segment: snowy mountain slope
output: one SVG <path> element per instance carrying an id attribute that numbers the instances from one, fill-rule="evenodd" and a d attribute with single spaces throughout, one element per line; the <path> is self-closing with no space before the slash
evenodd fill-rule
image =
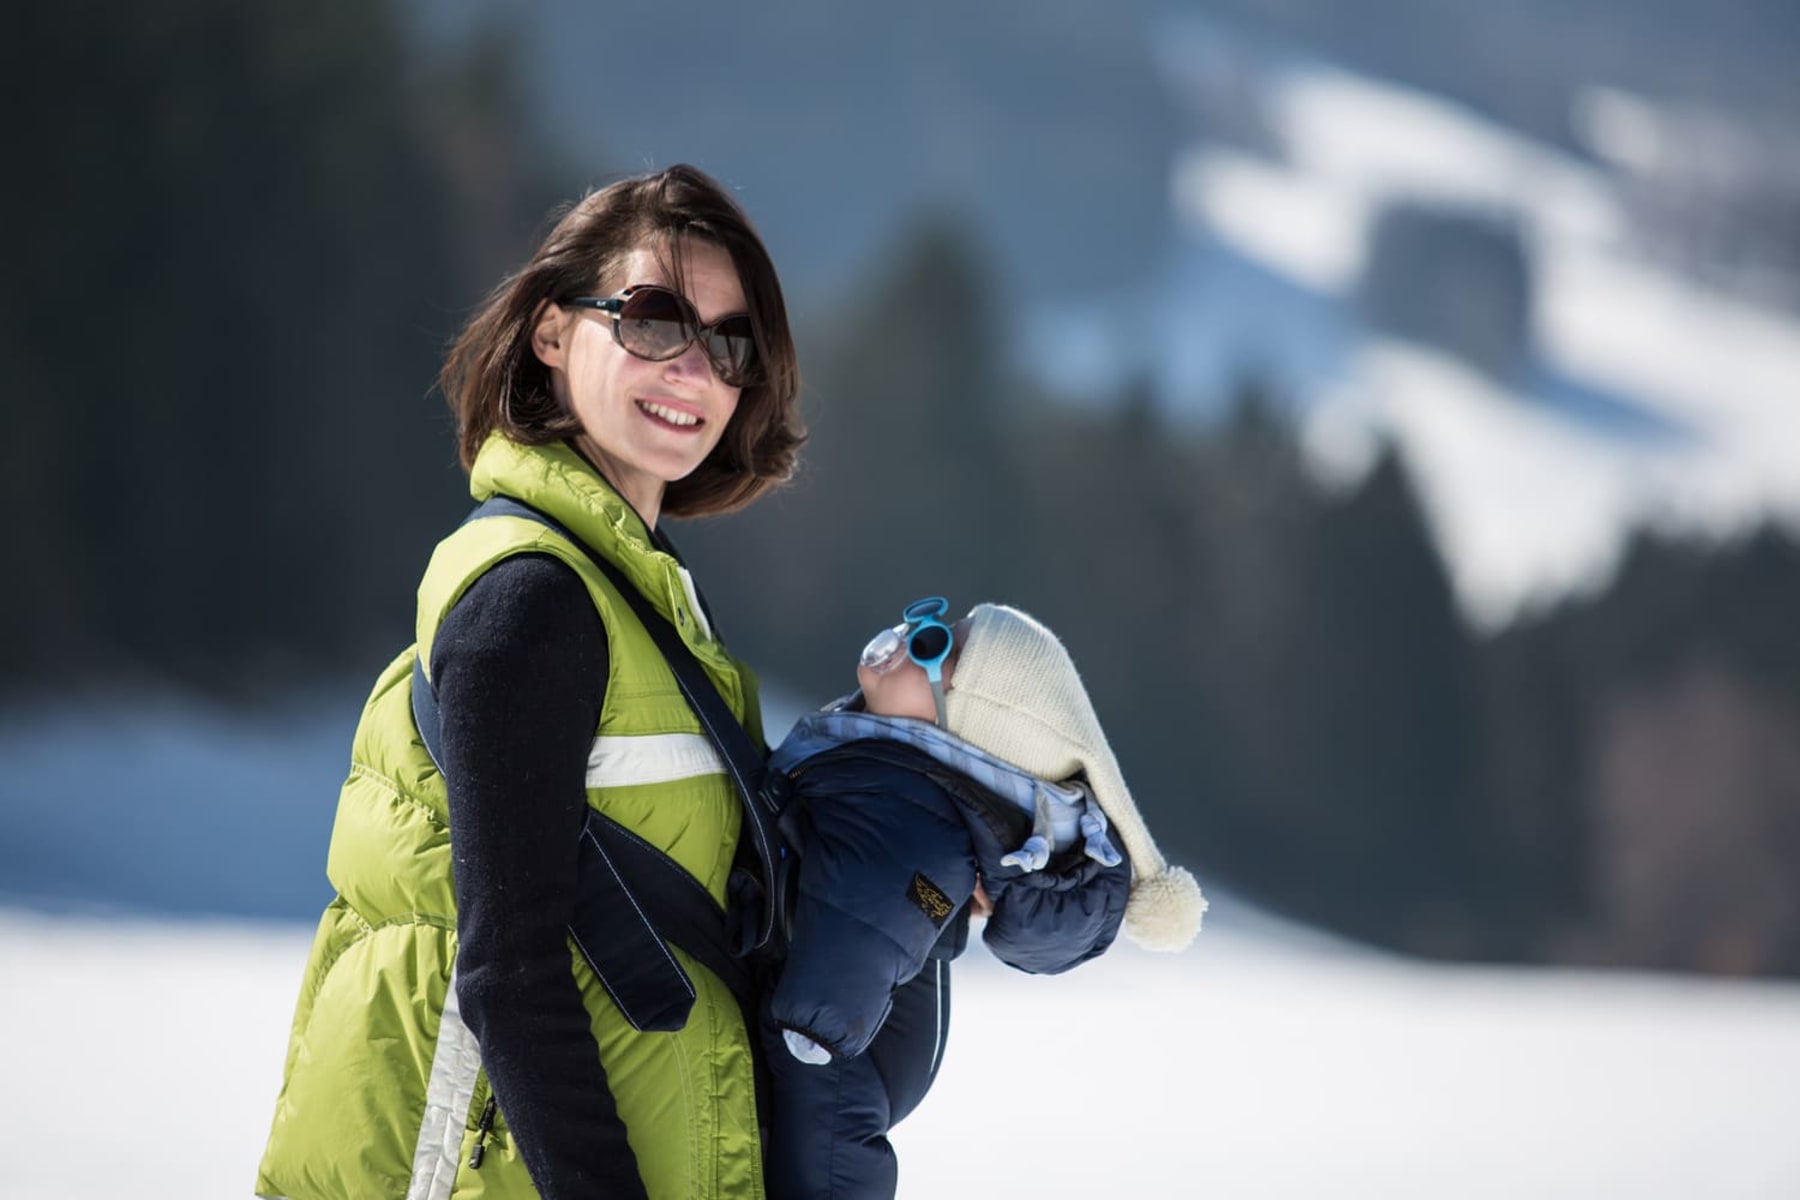
<path id="1" fill-rule="evenodd" d="M 1215 361 L 1258 360 L 1284 345 L 1298 346 L 1303 365 L 1324 327 L 1341 350 L 1281 379 L 1299 392 L 1308 442 L 1325 471 L 1353 475 L 1378 435 L 1399 441 L 1420 480 L 1466 609 L 1482 624 L 1498 624 L 1535 600 L 1602 583 L 1630 530 L 1643 524 L 1718 537 L 1771 518 L 1800 526 L 1800 319 L 1711 292 L 1650 261 L 1606 172 L 1430 97 L 1316 64 L 1286 65 L 1261 79 L 1263 111 L 1281 155 L 1256 155 L 1218 143 L 1198 143 L 1178 157 L 1172 172 L 1172 201 L 1191 242 L 1205 247 L 1206 271 L 1242 271 L 1232 263 L 1251 262 L 1317 300 L 1259 314 L 1258 340 L 1246 356 L 1219 349 Z M 1498 384 L 1439 353 L 1385 343 L 1361 329 L 1354 308 L 1376 220 L 1391 205 L 1421 202 L 1504 217 L 1519 228 L 1535 282 L 1531 306 L 1532 378 Z M 1199 339 L 1220 336 L 1223 299 L 1197 293 L 1190 267 L 1163 301 Z M 1230 382 L 1164 370 L 1185 392 Z"/>
<path id="2" fill-rule="evenodd" d="M 1122 949 L 1063 978 L 1023 977 L 973 950 L 957 973 L 953 1035 L 934 1095 L 897 1133 L 902 1196 L 967 1196 L 1026 1186 L 1037 1196 L 1379 1197 L 1389 1200 L 1495 1197 L 1768 1200 L 1800 1194 L 1800 1150 L 1790 1120 L 1800 1108 L 1800 986 L 1426 966 L 1258 932 L 1219 903 L 1195 949 L 1176 958 Z M 27 1200 L 248 1195 L 271 1111 L 310 930 L 296 925 L 168 923 L 45 917 L 0 909 L 0 1058 L 9 1068 L 0 1117 L 14 1147 L 5 1194 Z"/>

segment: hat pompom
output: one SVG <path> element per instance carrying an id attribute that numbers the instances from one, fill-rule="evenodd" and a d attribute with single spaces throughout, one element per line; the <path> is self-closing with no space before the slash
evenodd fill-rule
<path id="1" fill-rule="evenodd" d="M 1028 614 L 1001 604 L 980 604 L 970 611 L 968 630 L 947 696 L 948 731 L 1037 778 L 1060 782 L 1083 776 L 1108 821 L 1116 843 L 1130 859 L 1134 879 L 1124 917 L 1125 932 L 1132 941 L 1150 950 L 1179 951 L 1195 940 L 1207 904 L 1190 872 L 1166 863 L 1135 804 L 1070 655 L 1052 631 Z"/>
<path id="2" fill-rule="evenodd" d="M 1183 867 L 1171 866 L 1157 875 L 1138 879 L 1133 883 L 1124 918 L 1125 933 L 1134 943 L 1148 950 L 1170 952 L 1185 949 L 1199 932 L 1203 915 L 1208 906 L 1193 875 Z"/>

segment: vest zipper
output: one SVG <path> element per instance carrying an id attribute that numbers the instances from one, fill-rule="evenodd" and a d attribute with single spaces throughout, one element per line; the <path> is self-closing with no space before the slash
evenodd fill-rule
<path id="1" fill-rule="evenodd" d="M 471 1170 L 480 1170 L 485 1154 L 485 1144 L 490 1134 L 497 1109 L 496 1098 L 490 1093 L 478 1122 L 477 1139 L 472 1151 L 468 1165 Z"/>

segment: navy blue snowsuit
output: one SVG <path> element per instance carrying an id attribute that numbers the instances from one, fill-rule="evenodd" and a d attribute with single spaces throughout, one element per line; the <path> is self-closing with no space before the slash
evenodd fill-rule
<path id="1" fill-rule="evenodd" d="M 1118 933 L 1131 883 L 1128 860 L 1108 868 L 1073 846 L 1036 872 L 1000 863 L 1032 833 L 1032 817 L 1017 803 L 974 781 L 958 754 L 959 740 L 931 729 L 928 746 L 866 738 L 836 743 L 789 766 L 779 785 L 794 816 L 801 852 L 788 957 L 763 1007 L 762 1036 L 773 1083 L 773 1110 L 765 1162 L 769 1193 L 779 1199 L 893 1196 L 898 1167 L 886 1133 L 918 1105 L 936 1077 L 948 1028 L 950 962 L 966 948 L 970 901 L 978 873 L 994 907 L 982 937 L 997 958 L 1030 973 L 1057 973 L 1104 952 Z M 783 1042 L 782 1030 L 795 1029 L 832 1052 L 831 1062 L 815 1066 L 796 1060 Z"/>

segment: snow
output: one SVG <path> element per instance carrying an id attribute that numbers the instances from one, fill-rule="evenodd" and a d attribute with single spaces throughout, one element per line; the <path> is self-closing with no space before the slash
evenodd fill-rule
<path id="1" fill-rule="evenodd" d="M 1796 990 L 1656 979 L 1434 967 L 1361 956 L 1320 957 L 1239 940 L 1227 933 L 1174 963 L 1123 950 L 1063 980 L 1019 980 L 998 969 L 969 973 L 941 1086 L 947 1091 L 1007 1076 L 1021 1097 L 1050 1096 L 1065 1116 L 1083 1096 L 1109 1098 L 1080 1111 L 1094 1124 L 1074 1141 L 1087 1153 L 1056 1169 L 1059 1196 L 1088 1192 L 1235 1197 L 1777 1196 L 1800 1187 L 1800 1154 L 1788 1132 L 1799 1094 L 1800 1012 Z M 1017 1146 L 1043 1139 L 1044 1114 L 998 1104 L 987 1113 L 947 1105 L 901 1130 L 900 1148 L 950 1139 L 953 1125 L 978 1124 L 991 1144 Z M 980 1163 L 974 1143 L 954 1158 L 934 1148 L 912 1172 L 921 1195 L 950 1189 L 958 1175 L 1001 1181 L 1001 1165 Z M 1068 1055 L 1021 1052 L 1066 1041 L 1074 1030 L 1101 1037 L 1108 1054 L 1077 1070 Z"/>
<path id="2" fill-rule="evenodd" d="M 1401 196 L 1469 207 L 1519 210 L 1551 236 L 1589 244 L 1617 242 L 1624 236 L 1625 218 L 1602 174 L 1566 155 L 1446 101 L 1329 66 L 1315 64 L 1285 72 L 1276 85 L 1273 103 L 1275 125 L 1303 172 L 1330 181 L 1334 187 L 1371 199 Z"/>
<path id="3" fill-rule="evenodd" d="M 1355 382 L 1343 386 L 1307 415 L 1305 447 L 1326 475 L 1357 477 L 1386 437 L 1400 446 L 1420 495 L 1466 612 L 1478 626 L 1501 626 L 1522 607 L 1596 589 L 1610 576 L 1623 545 L 1622 534 L 1642 512 L 1660 512 L 1666 525 L 1716 535 L 1726 532 L 1728 515 L 1758 512 L 1750 497 L 1722 505 L 1714 458 L 1654 440 L 1626 456 L 1604 432 L 1569 423 L 1551 408 L 1528 404 L 1452 358 L 1398 341 L 1371 340 L 1359 353 Z"/>
<path id="4" fill-rule="evenodd" d="M 974 949 L 957 971 L 953 1034 L 937 1088 L 896 1134 L 904 1196 L 963 1196 L 1022 1186 L 1041 1196 L 1200 1195 L 1244 1200 L 1283 1197 L 1668 1197 L 1744 1200 L 1800 1195 L 1800 1144 L 1790 1126 L 1800 1106 L 1800 987 L 1788 984 L 1423 965 L 1359 951 L 1270 921 L 1218 897 L 1197 947 L 1180 956 L 1153 956 L 1125 946 L 1065 977 L 1023 977 Z M 5 1194 L 27 1200 L 248 1195 L 281 1072 L 287 1029 L 311 931 L 293 924 L 185 923 L 0 911 L 0 1058 L 8 1067 L 0 1118 L 13 1148 Z"/>
<path id="5" fill-rule="evenodd" d="M 1789 498 L 1800 494 L 1792 475 L 1800 459 L 1800 321 L 1707 292 L 1625 257 L 1586 250 L 1567 253 L 1540 263 L 1539 336 L 1549 358 L 1574 374 L 1637 396 L 1674 418 L 1694 424 L 1723 439 L 1721 449 L 1746 459 L 1752 478 L 1765 479 L 1786 472 Z"/>
<path id="6" fill-rule="evenodd" d="M 1395 439 L 1412 467 L 1466 612 L 1479 626 L 1496 627 L 1541 601 L 1603 585 L 1635 528 L 1723 538 L 1771 520 L 1800 530 L 1800 318 L 1712 292 L 1653 264 L 1633 246 L 1623 206 L 1606 172 L 1433 97 L 1313 63 L 1269 69 L 1263 100 L 1281 155 L 1260 158 L 1223 145 L 1200 143 L 1176 158 L 1171 191 L 1179 222 L 1202 243 L 1221 247 L 1211 267 L 1241 257 L 1337 304 L 1348 350 L 1300 379 L 1305 440 L 1323 474 L 1345 478 L 1370 460 L 1375 437 Z M 1537 377 L 1498 384 L 1426 348 L 1400 346 L 1355 330 L 1353 295 L 1364 269 L 1373 223 L 1386 204 L 1422 201 L 1512 217 L 1522 230 L 1535 281 L 1532 336 Z M 1278 314 L 1258 308 L 1262 330 L 1247 352 L 1263 357 L 1270 343 L 1317 343 L 1319 316 L 1291 302 Z M 1189 290 L 1170 299 L 1198 340 L 1237 336 L 1212 299 Z M 1211 360 L 1236 364 L 1232 353 L 1214 351 Z"/>
<path id="7" fill-rule="evenodd" d="M 249 1196 L 278 1087 L 287 1031 L 309 941 L 308 932 L 295 925 L 151 923 L 128 918 L 50 917 L 0 910 L 0 958 L 7 982 L 0 990 L 0 1062 L 6 1063 L 7 1086 L 0 1090 L 0 1117 L 14 1151 L 6 1168 L 6 1194 L 19 1200 L 68 1200 L 129 1195 L 148 1197 Z"/>
<path id="8" fill-rule="evenodd" d="M 1026 1186 L 1037 1196 L 1196 1195 L 1242 1200 L 1285 1197 L 1494 1197 L 1752 1200 L 1800 1195 L 1800 1143 L 1790 1128 L 1800 1105 L 1800 984 L 1429 965 L 1368 952 L 1213 893 L 1205 931 L 1189 953 L 1154 957 L 1126 945 L 1062 978 L 1031 978 L 999 967 L 977 945 L 957 968 L 952 1037 L 940 1080 L 925 1105 L 896 1131 L 905 1196 L 944 1197 Z M 178 706 L 10 720 L 0 745 L 0 815 L 33 855 L 64 865 L 56 903 L 187 904 L 165 876 L 257 862 L 296 920 L 176 919 L 94 911 L 50 915 L 0 903 L 0 1123 L 13 1150 L 0 1195 L 21 1200 L 248 1195 L 271 1114 L 321 884 L 318 876 L 348 733 L 330 727 L 357 708 L 362 686 L 347 686 L 314 717 L 296 709 L 271 729 Z M 100 838 L 70 797 L 127 732 L 133 788 L 156 800 L 144 821 Z M 242 823 L 215 820 L 244 790 L 230 769 L 249 748 L 281 768 L 263 776 Z M 771 731 L 781 730 L 804 705 L 777 687 L 770 697 Z M 47 739 L 61 749 L 62 775 L 24 751 Z M 144 874 L 105 891 L 133 847 Z M 170 850 L 203 827 L 216 835 L 183 859 Z M 224 778 L 220 797 L 178 783 Z M 1 889 L 27 862 L 15 854 Z"/>
<path id="9" fill-rule="evenodd" d="M 1191 152 L 1176 161 L 1172 186 L 1176 208 L 1187 212 L 1210 233 L 1317 292 L 1345 293 L 1362 274 L 1370 218 L 1369 199 L 1227 148 Z"/>

